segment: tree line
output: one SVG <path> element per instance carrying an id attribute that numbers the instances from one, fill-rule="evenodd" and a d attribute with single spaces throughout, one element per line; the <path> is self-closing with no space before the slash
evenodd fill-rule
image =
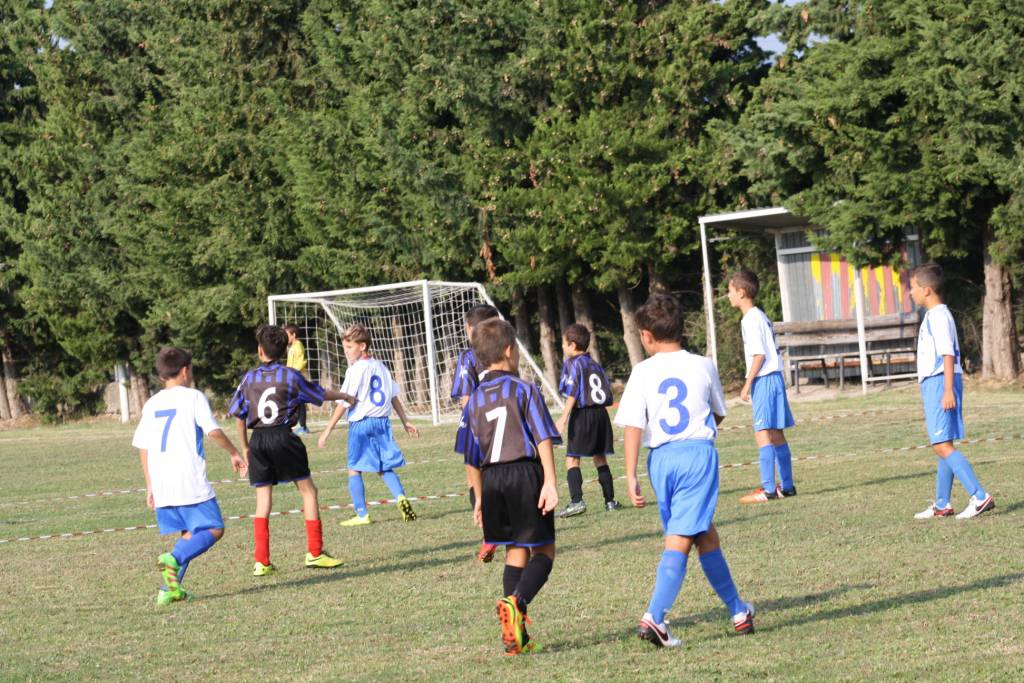
<path id="1" fill-rule="evenodd" d="M 896 262 L 907 227 L 919 232 L 927 252 L 976 281 L 984 280 L 983 372 L 1004 380 L 1020 372 L 1014 292 L 1022 250 L 1024 10 L 998 0 L 932 1 L 813 0 L 789 6 L 762 0 L 679 0 L 674 2 L 305 0 L 143 2 L 139 0 L 0 2 L 0 341 L 4 382 L 0 419 L 25 411 L 65 415 L 91 411 L 114 363 L 128 361 L 135 394 L 145 397 L 153 353 L 168 342 L 195 350 L 197 370 L 212 389 L 227 392 L 252 356 L 252 329 L 266 317 L 266 295 L 427 278 L 485 281 L 551 370 L 559 365 L 558 331 L 575 318 L 600 328 L 598 353 L 623 371 L 644 356 L 631 314 L 650 290 L 674 291 L 696 313 L 701 308 L 698 215 L 780 203 L 829 229 L 817 242 L 859 264 Z M 771 281 L 772 255 L 750 240 L 732 240 L 716 250 L 717 269 L 751 264 Z M 772 56 L 756 38 L 776 33 L 786 48 Z"/>

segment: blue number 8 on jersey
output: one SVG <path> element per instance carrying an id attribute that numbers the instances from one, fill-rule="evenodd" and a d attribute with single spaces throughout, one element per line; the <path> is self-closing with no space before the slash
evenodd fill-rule
<path id="1" fill-rule="evenodd" d="M 678 418 L 674 423 L 670 423 L 663 419 L 659 420 L 659 425 L 664 432 L 669 435 L 676 435 L 686 430 L 690 422 L 690 415 L 683 403 L 687 395 L 687 388 L 684 382 L 676 378 L 669 378 L 662 381 L 657 392 L 666 395 L 673 389 L 675 395 L 669 399 L 668 406 L 678 412 Z"/>
<path id="2" fill-rule="evenodd" d="M 371 402 L 374 405 L 380 407 L 384 405 L 386 396 L 382 389 L 383 385 L 382 379 L 377 375 L 372 375 L 370 382 L 370 392 L 369 394 Z"/>

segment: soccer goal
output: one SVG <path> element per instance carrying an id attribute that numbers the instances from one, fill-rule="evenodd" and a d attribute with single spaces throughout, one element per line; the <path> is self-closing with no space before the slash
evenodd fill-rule
<path id="1" fill-rule="evenodd" d="M 402 283 L 331 291 L 268 296 L 268 311 L 270 324 L 297 326 L 306 351 L 308 376 L 326 388 L 340 388 L 347 365 L 342 346 L 342 333 L 351 324 L 362 323 L 372 335 L 371 352 L 389 367 L 402 390 L 401 398 L 410 416 L 428 417 L 436 424 L 457 420 L 460 415 L 459 405 L 450 398 L 453 376 L 461 350 L 466 347 L 464 313 L 475 304 L 494 304 L 480 283 L 455 283 L 422 280 Z M 520 342 L 520 376 L 540 386 L 546 402 L 561 409 L 563 401 Z"/>

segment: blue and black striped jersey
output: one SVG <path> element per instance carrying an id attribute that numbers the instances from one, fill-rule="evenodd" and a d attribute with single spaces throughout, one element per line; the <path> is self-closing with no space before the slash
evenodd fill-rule
<path id="1" fill-rule="evenodd" d="M 587 352 L 568 359 L 564 363 L 559 385 L 559 391 L 562 395 L 575 398 L 577 407 L 607 406 L 612 404 L 612 394 L 609 381 L 602 367 Z"/>
<path id="2" fill-rule="evenodd" d="M 458 451 L 468 456 L 467 462 L 477 468 L 529 458 L 538 457 L 538 444 L 549 439 L 556 445 L 562 442 L 538 387 L 514 375 L 501 371 L 489 371 L 486 377 L 471 395 L 464 411 L 464 416 L 474 443 L 465 444 L 465 448 Z"/>
<path id="3" fill-rule="evenodd" d="M 469 348 L 462 351 L 459 357 L 452 383 L 451 398 L 456 401 L 471 394 L 479 384 L 479 374 L 476 357 L 473 349 Z"/>
<path id="4" fill-rule="evenodd" d="M 229 414 L 244 420 L 248 428 L 257 429 L 296 424 L 299 406 L 303 403 L 323 404 L 325 391 L 319 384 L 308 381 L 300 371 L 282 365 L 275 361 L 248 371 L 231 399 Z"/>

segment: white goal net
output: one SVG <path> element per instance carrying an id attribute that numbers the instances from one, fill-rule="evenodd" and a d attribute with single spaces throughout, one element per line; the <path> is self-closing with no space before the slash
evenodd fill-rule
<path id="1" fill-rule="evenodd" d="M 326 388 L 340 388 L 347 365 L 342 346 L 342 334 L 349 325 L 363 324 L 371 334 L 371 353 L 387 365 L 401 388 L 401 398 L 410 416 L 430 417 L 434 424 L 459 419 L 459 405 L 449 397 L 459 355 L 467 346 L 464 315 L 473 305 L 484 303 L 494 305 L 481 284 L 424 281 L 322 292 L 275 295 L 267 298 L 270 324 L 297 326 L 299 340 L 305 345 L 308 377 Z M 540 386 L 548 404 L 562 408 L 562 400 L 520 342 L 520 376 Z"/>

